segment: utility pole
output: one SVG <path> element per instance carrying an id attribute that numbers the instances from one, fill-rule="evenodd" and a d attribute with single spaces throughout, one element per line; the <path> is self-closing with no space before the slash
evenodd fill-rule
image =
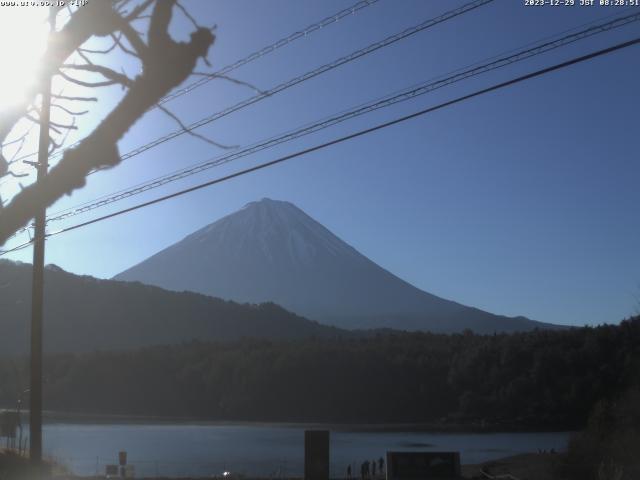
<path id="1" fill-rule="evenodd" d="M 32 288 L 31 329 L 30 378 L 30 410 L 29 414 L 30 438 L 30 462 L 39 478 L 42 465 L 42 401 L 43 307 L 46 207 L 43 206 L 35 216 L 34 229 Z M 43 59 L 42 99 L 40 113 L 39 144 L 37 168 L 37 182 L 41 182 L 48 172 L 49 138 L 51 95 L 51 85 L 52 73 L 47 63 L 47 59 Z M 56 11 L 51 7 L 49 19 L 50 27 L 50 38 L 55 29 L 55 17 Z"/>

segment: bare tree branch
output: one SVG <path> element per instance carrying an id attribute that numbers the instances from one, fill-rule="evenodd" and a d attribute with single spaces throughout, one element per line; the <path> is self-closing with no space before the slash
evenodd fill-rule
<path id="1" fill-rule="evenodd" d="M 61 130 L 65 129 L 72 130 L 76 130 L 77 128 L 74 123 L 70 125 L 68 124 L 62 124 L 54 122 L 50 120 L 49 125 L 50 129 L 59 134 L 61 134 Z M 36 124 L 40 125 L 40 120 L 34 117 L 29 114 L 25 114 L 25 118 Z"/>
<path id="2" fill-rule="evenodd" d="M 27 129 L 27 130 L 23 136 L 21 136 L 20 140 L 20 144 L 19 146 L 13 154 L 11 158 L 8 163 L 10 166 L 18 161 L 16 159 L 22 150 L 26 141 L 27 136 L 30 134 L 33 129 L 33 125 Z"/>
<path id="3" fill-rule="evenodd" d="M 129 55 L 134 57 L 140 60 L 140 55 L 134 51 L 129 48 L 122 42 L 121 37 L 116 37 L 115 35 L 111 35 L 115 43 L 121 50 Z M 142 48 L 143 43 L 139 36 L 132 31 L 130 35 L 135 35 L 136 40 L 140 40 L 140 44 L 139 47 Z M 146 49 L 146 47 L 143 48 Z"/>
<path id="4" fill-rule="evenodd" d="M 54 72 L 78 48 L 92 36 L 105 36 L 117 30 L 122 18 L 114 11 L 112 2 L 104 1 L 92 1 L 82 8 L 74 12 L 61 31 L 52 33 L 49 44 L 43 58 L 47 60 L 43 65 L 44 74 L 42 78 L 47 76 L 46 72 Z M 4 140 L 17 122 L 24 114 L 28 105 L 32 103 L 37 94 L 42 90 L 42 84 L 38 80 L 27 94 L 25 100 L 21 103 L 0 113 L 0 141 Z"/>
<path id="5" fill-rule="evenodd" d="M 125 20 L 129 22 L 130 22 L 136 19 L 140 18 L 140 16 L 155 0 L 145 0 L 145 1 L 138 6 L 139 7 L 134 8 L 131 13 L 125 16 Z"/>
<path id="6" fill-rule="evenodd" d="M 81 48 L 77 49 L 77 51 L 82 57 L 82 54 L 95 54 L 104 55 L 110 53 L 116 48 L 117 44 L 118 43 L 114 41 L 114 43 L 105 49 L 98 50 L 96 49 Z M 84 55 L 83 58 L 85 58 Z"/>
<path id="7" fill-rule="evenodd" d="M 55 142 L 53 138 L 50 135 L 50 144 L 49 155 L 50 155 L 57 149 L 62 147 L 66 142 L 69 135 L 71 131 L 71 129 L 67 129 L 63 137 L 60 142 Z M 74 128 L 76 123 L 76 118 L 74 115 L 72 121 Z"/>
<path id="8" fill-rule="evenodd" d="M 29 164 L 30 162 L 25 159 L 35 156 L 33 153 L 31 153 L 19 157 L 12 160 L 12 163 L 16 163 L 21 162 Z"/>
<path id="9" fill-rule="evenodd" d="M 221 144 L 209 138 L 190 129 L 179 119 L 179 117 L 165 107 L 159 104 L 156 104 L 156 107 L 166 114 L 176 122 L 181 128 L 185 133 L 189 135 L 204 141 L 207 143 L 222 149 L 233 149 L 239 147 L 236 145 L 230 146 Z"/>
<path id="10" fill-rule="evenodd" d="M 29 174 L 27 173 L 16 173 L 10 170 L 6 173 L 9 175 L 14 178 L 21 178 L 29 176 Z"/>
<path id="11" fill-rule="evenodd" d="M 126 14 L 126 10 L 125 12 L 126 7 L 130 2 L 131 4 L 131 0 L 115 0 L 115 6 L 118 12 L 123 15 Z"/>
<path id="12" fill-rule="evenodd" d="M 55 94 L 51 94 L 51 97 L 56 99 L 58 100 L 62 100 L 70 102 L 97 102 L 99 98 L 95 97 L 69 97 L 65 95 L 60 95 L 53 93 Z"/>
<path id="13" fill-rule="evenodd" d="M 194 69 L 198 59 L 205 58 L 216 37 L 207 28 L 199 28 L 192 33 L 189 42 L 175 42 L 167 32 L 176 0 L 157 0 L 154 6 L 148 32 L 149 43 L 146 51 L 140 57 L 143 63 L 142 73 L 136 78 L 122 100 L 107 116 L 77 147 L 66 150 L 61 159 L 41 181 L 26 187 L 11 200 L 0 213 L 0 244 L 4 243 L 10 235 L 29 222 L 41 207 L 50 205 L 63 196 L 85 185 L 87 175 L 93 170 L 116 166 L 121 160 L 116 144 L 130 128 L 153 106 L 164 96 L 187 79 Z M 122 20 L 111 8 L 111 14 L 119 18 L 117 29 L 121 29 Z M 105 28 L 98 33 L 110 34 L 109 27 Z M 86 7 L 77 11 L 74 16 L 85 12 Z M 103 2 L 91 2 L 87 5 L 99 5 Z M 62 65 L 62 60 L 55 65 Z"/>
<path id="14" fill-rule="evenodd" d="M 60 129 L 69 130 L 77 130 L 77 125 L 76 127 L 75 123 L 69 124 L 62 124 L 50 121 L 49 122 L 49 126 L 54 126 Z"/>
<path id="15" fill-rule="evenodd" d="M 40 121 L 39 119 L 32 116 L 32 115 L 28 113 L 24 115 L 24 118 L 37 125 L 40 125 Z M 56 132 L 57 133 L 61 133 L 61 131 L 56 128 L 55 127 L 55 126 L 50 125 L 50 129 Z"/>
<path id="16" fill-rule="evenodd" d="M 60 143 L 56 142 L 54 138 L 50 135 L 49 138 L 49 145 L 48 154 L 51 155 L 58 147 L 59 149 L 64 142 L 64 141 Z"/>
<path id="17" fill-rule="evenodd" d="M 132 24 L 137 21 L 150 19 L 151 17 L 151 15 L 141 15 L 130 21 Z"/>
<path id="18" fill-rule="evenodd" d="M 192 24 L 196 29 L 201 27 L 197 22 L 193 16 L 189 13 L 187 9 L 183 7 L 179 1 L 176 1 L 176 5 L 184 15 Z"/>
<path id="19" fill-rule="evenodd" d="M 61 105 L 55 103 L 51 103 L 51 108 L 57 108 L 72 116 L 79 116 L 87 114 L 89 112 L 88 110 L 80 111 L 73 111 L 64 107 Z"/>
<path id="20" fill-rule="evenodd" d="M 98 82 L 90 82 L 77 79 L 72 77 L 60 70 L 58 73 L 61 76 L 66 80 L 77 85 L 89 88 L 93 88 L 110 86 L 118 84 L 119 82 L 113 80 L 109 80 Z"/>
<path id="21" fill-rule="evenodd" d="M 265 94 L 266 92 L 260 89 L 254 85 L 248 82 L 231 77 L 227 75 L 223 75 L 214 73 L 200 72 L 193 72 L 192 75 L 199 76 L 203 76 L 215 79 L 219 79 L 228 81 L 237 85 L 244 86 L 252 90 L 257 93 L 261 94 Z"/>
<path id="22" fill-rule="evenodd" d="M 46 61 L 43 66 L 44 75 L 40 78 L 47 77 L 46 71 L 54 71 L 67 58 L 88 39 L 93 36 L 103 36 L 115 30 L 120 17 L 113 9 L 112 2 L 101 1 L 97 2 L 90 2 L 83 8 L 71 13 L 71 17 L 60 32 L 52 32 L 47 49 L 43 57 Z M 22 118 L 35 97 L 42 89 L 41 81 L 37 81 L 25 96 L 25 100 L 0 113 L 0 142 L 4 141 L 20 118 Z M 0 177 L 7 175 L 9 164 L 0 152 Z M 55 16 L 61 9 L 50 9 L 50 15 Z M 5 204 L 0 197 L 0 205 Z"/>
<path id="23" fill-rule="evenodd" d="M 122 42 L 118 40 L 117 42 L 121 49 L 127 53 L 135 56 L 142 59 L 144 62 L 144 57 L 146 56 L 148 48 L 137 32 L 133 29 L 129 23 L 123 20 L 120 25 L 120 29 L 127 40 L 131 45 L 134 48 L 135 52 L 125 47 Z"/>
<path id="24" fill-rule="evenodd" d="M 84 53 L 82 49 L 79 49 L 76 51 L 81 58 L 88 64 L 92 65 L 94 64 L 92 60 L 90 59 L 88 55 Z"/>
<path id="25" fill-rule="evenodd" d="M 52 94 L 52 97 L 60 100 L 71 101 L 97 102 L 97 97 L 87 97 L 75 96 L 71 97 L 58 94 Z"/>
<path id="26" fill-rule="evenodd" d="M 61 68 L 85 71 L 100 74 L 112 82 L 120 84 L 124 86 L 129 87 L 133 84 L 133 80 L 123 74 L 121 74 L 107 67 L 100 65 L 95 65 L 91 64 L 87 65 L 67 64 L 63 64 Z M 67 79 L 70 77 L 66 76 L 61 70 L 60 74 Z M 78 83 L 78 80 L 73 79 L 74 83 Z"/>
<path id="27" fill-rule="evenodd" d="M 22 141 L 28 136 L 31 131 L 30 127 L 26 132 L 16 139 L 8 142 L 3 143 L 0 147 L 1 148 L 5 148 L 5 147 Z"/>

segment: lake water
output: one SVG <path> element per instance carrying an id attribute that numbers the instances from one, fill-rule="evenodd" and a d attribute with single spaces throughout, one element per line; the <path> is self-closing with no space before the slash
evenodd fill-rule
<path id="1" fill-rule="evenodd" d="M 135 424 L 45 424 L 43 433 L 45 453 L 53 457 L 77 474 L 90 475 L 104 472 L 105 465 L 117 463 L 118 451 L 127 450 L 129 462 L 135 466 L 137 476 L 219 476 L 225 471 L 251 476 L 272 477 L 302 476 L 304 461 L 304 426 L 245 425 Z M 462 464 L 474 463 L 520 453 L 554 449 L 559 451 L 565 449 L 569 436 L 568 432 L 540 433 L 480 433 L 364 432 L 331 431 L 330 441 L 331 477 L 344 477 L 347 465 L 351 463 L 354 474 L 359 473 L 361 461 L 382 458 L 387 450 L 456 450 L 461 452 Z"/>

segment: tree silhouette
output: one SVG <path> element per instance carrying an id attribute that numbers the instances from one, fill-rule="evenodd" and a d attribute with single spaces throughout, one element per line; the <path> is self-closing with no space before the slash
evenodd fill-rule
<path id="1" fill-rule="evenodd" d="M 38 124 L 38 107 L 36 101 L 44 87 L 44 80 L 52 75 L 60 75 L 65 81 L 86 87 L 96 88 L 120 84 L 126 92 L 120 101 L 98 126 L 79 142 L 64 151 L 59 162 L 50 170 L 45 178 L 24 188 L 5 206 L 0 200 L 0 245 L 27 224 L 41 208 L 49 206 L 63 196 L 85 185 L 87 175 L 96 170 L 115 167 L 121 160 L 117 143 L 134 124 L 166 95 L 193 74 L 197 61 L 206 58 L 215 38 L 211 28 L 199 26 L 186 9 L 176 0 L 99 0 L 78 8 L 52 7 L 50 15 L 54 19 L 64 11 L 68 11 L 70 16 L 61 29 L 51 33 L 42 64 L 41 77 L 35 83 L 24 102 L 0 113 L 0 142 L 3 147 L 23 141 L 28 132 L 10 142 L 5 142 L 23 119 Z M 73 117 L 69 124 L 50 124 L 51 149 L 57 149 L 63 144 L 66 132 L 75 128 L 75 117 L 86 112 L 72 110 L 79 102 L 95 102 L 96 97 L 75 97 L 53 93 L 53 105 Z M 134 57 L 141 67 L 139 74 L 132 79 L 96 60 L 118 51 Z M 174 10 L 180 10 L 194 26 L 188 42 L 176 42 L 168 32 Z M 20 159 L 7 159 L 0 149 L 0 177 L 8 175 L 21 176 L 12 169 Z M 102 50 L 91 50 L 83 47 L 91 38 L 111 38 L 111 46 Z M 86 81 L 75 77 L 73 73 L 90 73 L 101 77 L 100 81 Z M 138 33 L 141 21 L 146 26 L 146 33 Z M 166 113 L 179 120 L 164 107 L 159 107 Z M 72 55 L 78 57 L 81 61 L 70 61 Z"/>

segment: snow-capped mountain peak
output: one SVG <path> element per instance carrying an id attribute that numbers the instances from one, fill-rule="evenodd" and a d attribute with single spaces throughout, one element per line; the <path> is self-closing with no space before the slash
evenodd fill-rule
<path id="1" fill-rule="evenodd" d="M 239 210 L 216 221 L 116 276 L 120 280 L 135 280 L 173 290 L 189 290 L 236 301 L 255 303 L 271 301 L 310 319 L 347 328 L 389 327 L 412 330 L 454 331 L 470 328 L 479 331 L 525 330 L 544 325 L 526 319 L 501 317 L 434 296 L 411 285 L 371 261 L 290 202 L 264 199 L 249 203 Z"/>

